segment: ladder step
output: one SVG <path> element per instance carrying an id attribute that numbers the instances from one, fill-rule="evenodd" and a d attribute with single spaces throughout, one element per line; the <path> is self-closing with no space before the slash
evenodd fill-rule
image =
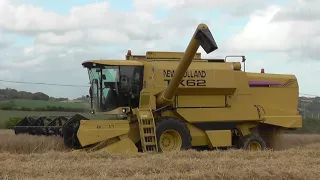
<path id="1" fill-rule="evenodd" d="M 142 120 L 142 125 L 148 125 L 152 124 L 152 121 L 154 120 Z"/>
<path id="2" fill-rule="evenodd" d="M 158 151 L 156 135 L 155 121 L 153 115 L 152 110 L 150 109 L 138 109 L 137 112 L 137 114 L 139 125 L 140 134 L 141 144 L 144 152 L 156 152 Z"/>
<path id="3" fill-rule="evenodd" d="M 151 146 L 153 147 L 146 147 L 146 151 L 144 152 L 157 152 L 157 150 L 155 146 Z"/>
<path id="4" fill-rule="evenodd" d="M 152 133 L 144 133 L 144 136 L 147 137 L 154 137 L 156 135 Z"/>
<path id="5" fill-rule="evenodd" d="M 148 146 L 155 146 L 157 144 L 154 142 L 145 142 L 145 145 Z"/>
<path id="6" fill-rule="evenodd" d="M 146 129 L 147 128 L 153 128 L 153 126 L 151 125 L 142 125 L 142 128 Z"/>

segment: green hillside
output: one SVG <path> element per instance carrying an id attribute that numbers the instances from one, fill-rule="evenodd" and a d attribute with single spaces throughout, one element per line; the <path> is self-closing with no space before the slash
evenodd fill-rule
<path id="1" fill-rule="evenodd" d="M 6 100 L 0 101 L 0 107 L 2 107 L 6 105 L 14 103 L 15 107 L 19 107 L 38 108 L 50 106 L 56 107 L 75 108 L 86 108 L 88 103 L 84 103 L 66 102 L 51 101 L 37 100 L 19 99 L 15 99 L 11 100 Z"/>
<path id="2" fill-rule="evenodd" d="M 51 101 L 39 100 L 19 99 L 15 99 L 11 100 L 4 100 L 0 101 L 0 109 L 5 110 L 20 110 L 31 111 L 33 110 L 38 111 L 55 110 L 68 111 L 68 110 L 72 111 L 76 110 L 76 111 L 88 109 L 90 108 L 90 104 L 89 103 L 79 102 L 67 102 Z"/>

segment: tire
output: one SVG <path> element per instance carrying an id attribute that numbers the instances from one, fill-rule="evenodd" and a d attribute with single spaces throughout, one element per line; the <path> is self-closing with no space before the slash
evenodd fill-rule
<path id="1" fill-rule="evenodd" d="M 240 138 L 238 146 L 240 149 L 247 150 L 251 150 L 255 151 L 264 150 L 266 149 L 266 144 L 263 139 L 259 136 L 255 134 L 251 134 L 244 136 Z"/>
<path id="2" fill-rule="evenodd" d="M 187 150 L 192 148 L 190 130 L 186 127 L 185 123 L 179 120 L 172 118 L 163 118 L 159 120 L 158 120 L 156 124 L 156 135 L 158 146 L 159 152 L 165 152 L 174 151 Z"/>

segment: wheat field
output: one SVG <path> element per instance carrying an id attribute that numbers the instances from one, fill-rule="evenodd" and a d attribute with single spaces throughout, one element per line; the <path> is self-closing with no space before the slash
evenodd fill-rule
<path id="1" fill-rule="evenodd" d="M 110 179 L 114 180 L 127 179 L 135 179 L 139 180 L 150 179 L 205 179 L 245 180 L 258 179 L 306 179 L 311 180 L 316 179 L 320 179 L 320 135 L 284 135 L 280 137 L 277 150 L 270 150 L 258 152 L 253 152 L 238 150 L 216 151 L 203 151 L 199 152 L 194 150 L 178 152 L 155 154 L 113 154 L 98 152 L 89 153 L 81 152 L 71 152 L 64 148 L 62 140 L 57 137 L 42 137 L 23 135 L 15 135 L 10 131 L 0 131 L 0 179 L 96 179 Z"/>

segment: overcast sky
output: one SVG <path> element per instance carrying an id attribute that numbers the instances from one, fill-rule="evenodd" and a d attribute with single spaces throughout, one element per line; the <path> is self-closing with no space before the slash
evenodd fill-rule
<path id="1" fill-rule="evenodd" d="M 259 0 L 134 0 L 109 1 L 89 0 L 58 0 L 52 1 L 46 0 L 0 0 L 0 80 L 39 82 L 59 84 L 67 84 L 88 85 L 87 71 L 80 65 L 83 61 L 91 59 L 123 59 L 128 49 L 131 49 L 133 54 L 145 54 L 145 51 L 153 50 L 160 51 L 184 51 L 188 42 L 196 27 L 200 23 L 206 23 L 211 30 L 219 46 L 219 50 L 207 55 L 200 49 L 204 57 L 223 57 L 227 55 L 247 55 L 247 71 L 258 72 L 264 67 L 266 73 L 287 73 L 296 75 L 300 86 L 300 93 L 320 95 L 320 87 L 318 79 L 320 75 L 319 53 L 320 35 L 320 0 L 271 0 L 267 1 Z M 33 92 L 42 91 L 51 96 L 74 98 L 86 94 L 89 89 L 81 87 L 67 87 L 19 84 L 0 82 L 0 88 L 14 88 Z"/>

